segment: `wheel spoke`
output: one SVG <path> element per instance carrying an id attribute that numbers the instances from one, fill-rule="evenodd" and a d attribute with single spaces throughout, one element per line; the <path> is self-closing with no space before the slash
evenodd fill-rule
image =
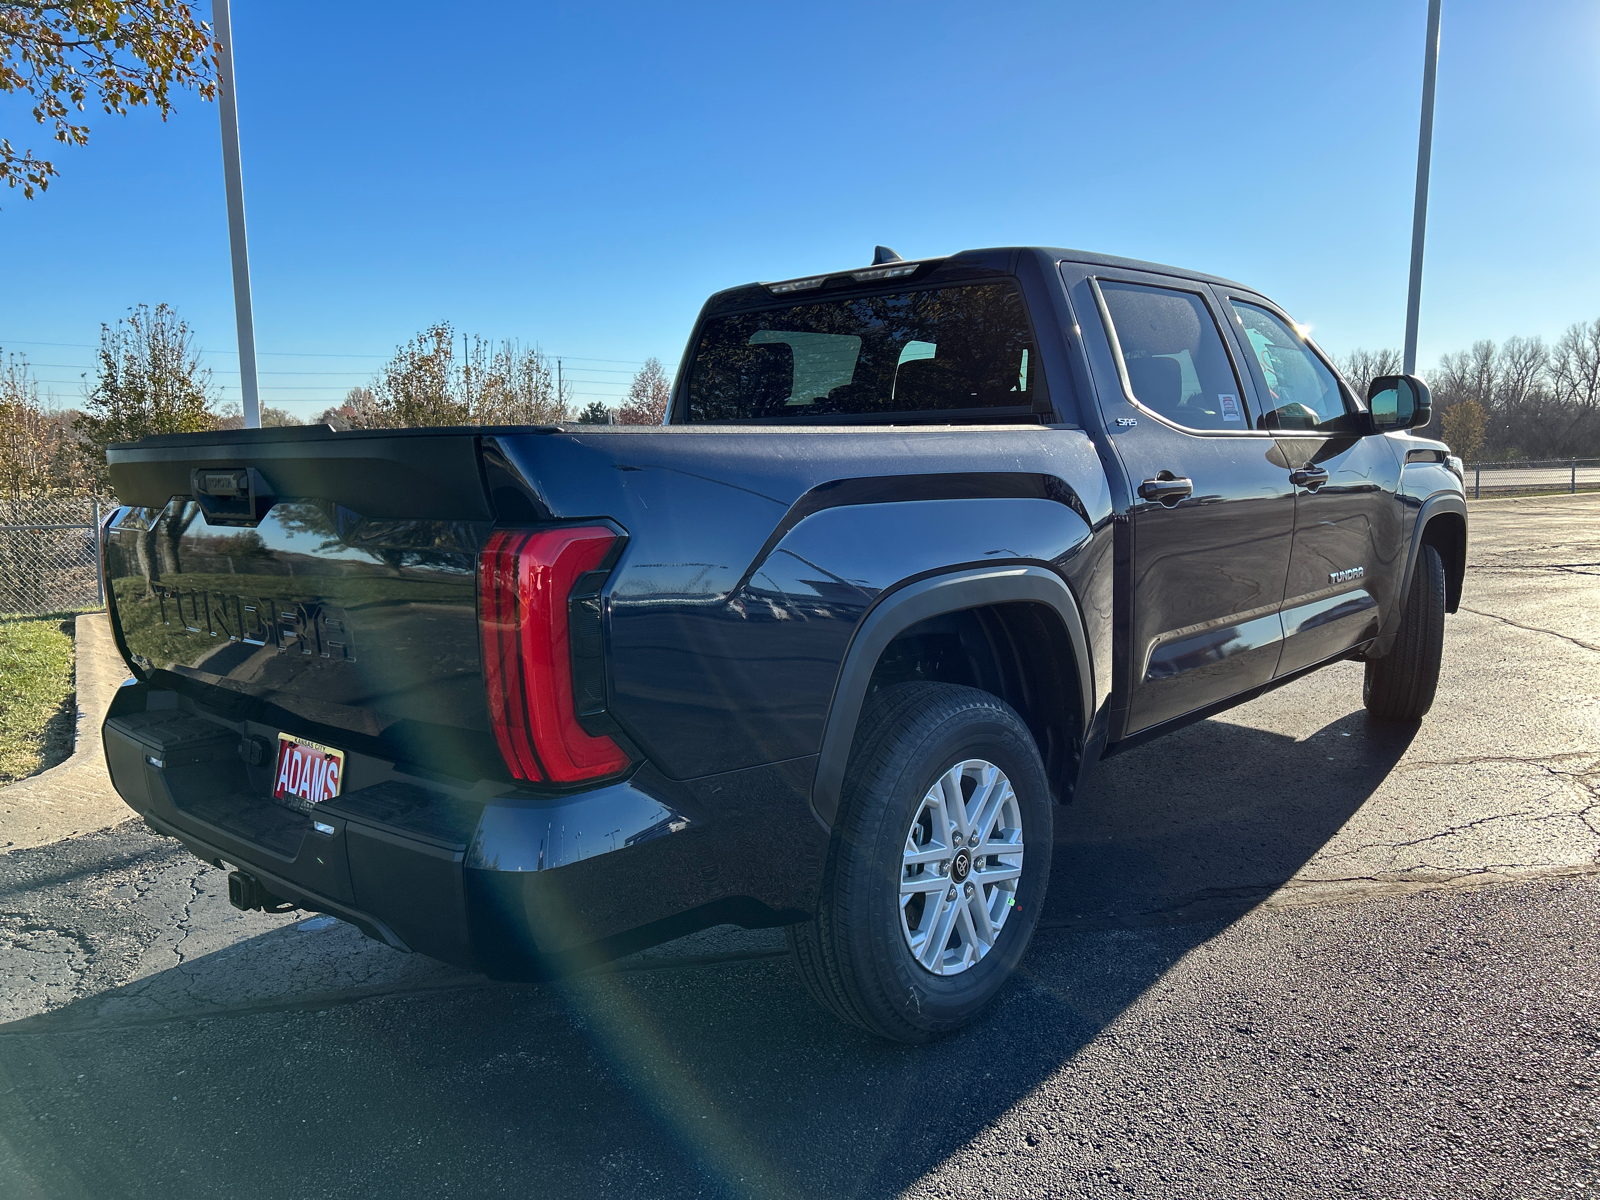
<path id="1" fill-rule="evenodd" d="M 959 922 L 963 937 L 963 967 L 976 960 L 988 947 L 990 942 L 981 940 L 976 928 L 972 900 L 959 904 Z"/>
<path id="2" fill-rule="evenodd" d="M 903 879 L 900 886 L 900 895 L 907 896 L 921 893 L 947 890 L 949 886 L 948 878 L 940 876 L 935 873 L 929 873 L 919 876 L 910 876 Z"/>
<path id="3" fill-rule="evenodd" d="M 989 866 L 973 872 L 971 878 L 975 882 L 987 885 L 992 885 L 1021 877 L 1021 864 L 1013 865 L 1002 864 L 994 866 Z"/>
<path id="4" fill-rule="evenodd" d="M 998 928 L 993 922 L 989 909 L 989 898 L 981 887 L 966 906 L 968 910 L 968 920 L 974 930 L 977 941 L 986 947 L 992 947 L 998 934 Z"/>
<path id="5" fill-rule="evenodd" d="M 1024 856 L 1025 846 L 1020 842 L 989 842 L 973 849 L 973 853 L 979 857 L 1012 860 L 1019 863 Z"/>
<path id="6" fill-rule="evenodd" d="M 975 794 L 974 800 L 977 815 L 970 825 L 980 838 L 986 840 L 1002 806 L 1012 793 L 1009 781 L 997 768 L 990 766 L 985 772 L 981 795 Z"/>
<path id="7" fill-rule="evenodd" d="M 952 827 L 965 838 L 969 829 L 965 803 L 961 786 L 964 764 L 958 763 L 945 772 L 936 785 L 936 790 L 940 792 L 946 823 L 942 828 L 947 829 Z"/>
<path id="8" fill-rule="evenodd" d="M 933 971 L 945 954 L 960 906 L 945 899 L 945 892 L 937 894 L 937 905 L 931 917 L 925 911 L 923 924 L 927 931 L 925 942 L 918 957 L 923 965 Z"/>
<path id="9" fill-rule="evenodd" d="M 903 864 L 908 867 L 916 865 L 937 862 L 948 859 L 952 852 L 947 845 L 931 845 L 927 848 L 920 847 L 915 850 L 908 849 L 903 858 Z"/>

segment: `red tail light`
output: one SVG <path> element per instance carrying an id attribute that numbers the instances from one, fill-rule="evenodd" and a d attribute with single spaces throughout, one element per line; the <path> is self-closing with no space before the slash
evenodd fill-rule
<path id="1" fill-rule="evenodd" d="M 599 566 L 617 537 L 606 527 L 565 527 L 540 530 L 498 530 L 492 533 L 479 556 L 479 615 L 490 712 L 499 749 L 516 779 L 530 781 L 575 782 L 615 773 L 628 766 L 629 759 L 610 737 L 589 735 L 577 721 L 568 626 L 568 599 L 578 578 Z"/>

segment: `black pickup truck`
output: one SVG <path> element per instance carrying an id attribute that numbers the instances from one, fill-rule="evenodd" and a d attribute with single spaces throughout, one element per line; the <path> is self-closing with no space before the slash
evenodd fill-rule
<path id="1" fill-rule="evenodd" d="M 113 622 L 134 677 L 119 691 L 103 730 L 111 780 L 148 825 L 222 867 L 237 906 L 330 912 L 386 943 L 510 979 L 569 970 L 717 923 L 786 927 L 799 977 L 837 1015 L 890 1038 L 920 1041 L 962 1026 L 993 996 L 1026 950 L 1049 880 L 1055 805 L 1070 802 L 1096 761 L 1345 658 L 1366 662 L 1365 702 L 1374 719 L 1419 720 L 1433 701 L 1445 618 L 1461 595 L 1467 526 L 1459 464 L 1442 444 L 1406 433 L 1429 418 L 1426 386 L 1411 376 L 1381 377 L 1359 398 L 1289 317 L 1262 294 L 1220 278 L 1119 258 L 1040 248 L 982 250 L 910 263 L 880 249 L 873 266 L 721 291 L 701 311 L 662 428 L 563 426 L 351 431 L 312 427 L 164 436 L 111 448 L 111 478 L 122 502 L 104 538 Z"/>

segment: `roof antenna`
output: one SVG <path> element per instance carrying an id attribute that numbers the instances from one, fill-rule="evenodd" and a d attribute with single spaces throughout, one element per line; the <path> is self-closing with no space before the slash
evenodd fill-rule
<path id="1" fill-rule="evenodd" d="M 904 261 L 900 255 L 888 247 L 877 245 L 874 250 L 873 266 Z"/>

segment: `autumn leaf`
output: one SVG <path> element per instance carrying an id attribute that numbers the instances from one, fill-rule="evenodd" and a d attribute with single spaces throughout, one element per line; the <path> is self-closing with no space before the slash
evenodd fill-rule
<path id="1" fill-rule="evenodd" d="M 27 95 L 33 100 L 32 116 L 59 145 L 87 145 L 90 126 L 78 117 L 93 97 L 107 114 L 124 115 L 133 107 L 155 107 L 164 121 L 172 110 L 172 92 L 193 87 L 205 101 L 216 98 L 216 45 L 208 24 L 199 20 L 192 5 L 174 0 L 66 0 L 60 3 L 0 4 L 0 93 Z M 0 138 L 0 179 L 30 200 L 60 174 L 52 161 L 38 156 L 32 148 L 17 150 L 9 139 Z"/>

